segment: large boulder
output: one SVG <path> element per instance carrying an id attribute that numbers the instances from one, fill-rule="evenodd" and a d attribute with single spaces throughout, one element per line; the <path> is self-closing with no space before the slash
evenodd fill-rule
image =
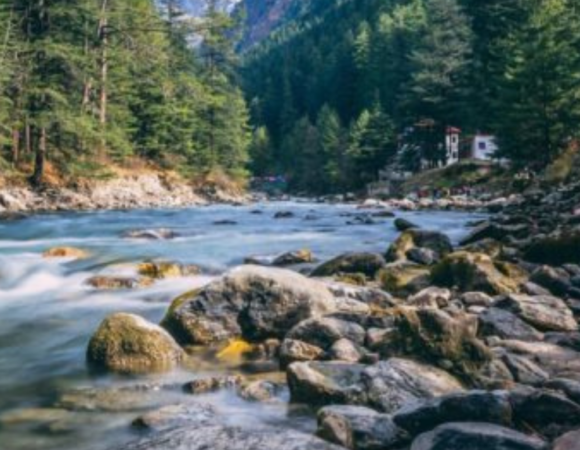
<path id="1" fill-rule="evenodd" d="M 137 373 L 150 371 L 167 370 L 176 366 L 184 356 L 184 352 L 169 334 L 162 328 L 149 322 L 142 318 L 131 314 L 117 313 L 106 318 L 101 324 L 89 343 L 87 353 L 87 360 L 94 367 L 122 373 Z"/>
<path id="2" fill-rule="evenodd" d="M 405 442 L 408 438 L 405 432 L 396 426 L 388 415 L 379 413 L 366 407 L 354 406 L 335 406 L 323 407 L 318 413 L 318 426 L 317 435 L 326 440 L 352 450 L 380 450 L 397 446 Z"/>
<path id="3" fill-rule="evenodd" d="M 547 450 L 548 446 L 544 441 L 504 427 L 487 423 L 469 422 L 443 424 L 429 432 L 420 435 L 412 444 L 411 450 L 508 450 Z"/>
<path id="4" fill-rule="evenodd" d="M 431 274 L 433 282 L 438 285 L 446 287 L 456 287 L 462 291 L 480 291 L 492 295 L 513 293 L 518 291 L 519 286 L 524 280 L 511 278 L 507 276 L 498 269 L 490 257 L 484 254 L 479 253 L 457 252 L 449 255 L 432 269 Z"/>
<path id="5" fill-rule="evenodd" d="M 250 430 L 220 425 L 187 427 L 165 431 L 129 444 L 118 447 L 116 450 L 245 450 L 344 450 L 343 448 L 326 442 L 314 436 L 295 431 L 276 428 L 268 428 L 256 430 Z"/>
<path id="6" fill-rule="evenodd" d="M 204 345 L 241 336 L 249 340 L 263 340 L 271 338 L 283 338 L 289 330 L 301 321 L 314 317 L 319 317 L 336 311 L 337 303 L 334 297 L 324 284 L 288 270 L 251 266 L 242 266 L 233 270 L 169 311 L 162 324 L 181 344 Z"/>
<path id="7" fill-rule="evenodd" d="M 509 397 L 505 391 L 472 391 L 463 393 L 456 393 L 414 404 L 405 406 L 394 414 L 393 419 L 398 426 L 415 435 L 428 431 L 444 423 L 461 421 L 494 423 L 499 425 L 510 426 L 512 422 L 512 409 Z"/>
<path id="8" fill-rule="evenodd" d="M 575 320 L 573 314 L 564 301 L 558 298 L 550 296 L 532 296 L 512 294 L 497 304 L 497 306 L 510 310 L 535 327 L 544 331 L 576 331 L 578 328 L 578 324 Z"/>
<path id="9" fill-rule="evenodd" d="M 435 231 L 430 231 L 418 229 L 410 229 L 405 231 L 392 243 L 387 252 L 386 257 L 387 261 L 393 262 L 407 259 L 407 253 L 414 248 L 423 248 L 428 249 L 434 252 L 438 255 L 442 257 L 453 251 L 453 247 L 449 237 L 442 233 Z"/>
<path id="10" fill-rule="evenodd" d="M 417 358 L 430 363 L 443 366 L 457 375 L 471 382 L 478 378 L 478 373 L 491 359 L 490 350 L 477 337 L 477 319 L 473 316 L 457 311 L 454 315 L 442 310 L 430 309 L 398 308 L 392 312 L 393 324 L 394 331 L 388 336 L 388 340 L 377 348 L 383 357 L 396 356 L 404 356 Z"/>
<path id="11" fill-rule="evenodd" d="M 553 445 L 552 450 L 580 450 L 580 429 L 572 431 L 567 433 L 556 439 Z"/>
<path id="12" fill-rule="evenodd" d="M 292 401 L 314 405 L 348 404 L 353 405 L 370 406 L 386 413 L 394 412 L 405 404 L 421 399 L 426 399 L 464 390 L 461 383 L 451 375 L 437 368 L 405 359 L 392 358 L 387 361 L 380 362 L 371 366 L 350 363 L 328 362 L 307 362 L 290 364 L 287 373 Z"/>
<path id="13" fill-rule="evenodd" d="M 410 360 L 398 358 L 392 358 L 387 361 L 382 361 L 365 369 L 361 375 L 361 381 L 366 397 L 367 404 L 385 413 L 392 413 L 407 404 L 464 390 L 462 384 L 455 378 L 446 372 L 437 368 Z"/>
<path id="14" fill-rule="evenodd" d="M 315 277 L 327 277 L 342 274 L 362 274 L 372 279 L 385 265 L 385 260 L 380 254 L 370 253 L 349 253 L 337 257 L 324 263 L 315 269 L 311 275 Z"/>

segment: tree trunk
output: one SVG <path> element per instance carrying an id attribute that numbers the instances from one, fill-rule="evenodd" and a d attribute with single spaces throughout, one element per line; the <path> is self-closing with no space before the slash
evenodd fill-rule
<path id="1" fill-rule="evenodd" d="M 46 128 L 43 126 L 40 131 L 40 135 L 35 157 L 35 164 L 34 173 L 32 179 L 32 183 L 34 187 L 39 187 L 43 184 L 44 171 L 46 155 L 47 143 L 47 139 Z"/>
<path id="2" fill-rule="evenodd" d="M 108 78 L 108 33 L 107 6 L 108 2 L 107 0 L 103 0 L 102 7 L 102 16 L 99 25 L 99 35 L 101 42 L 101 80 L 99 114 L 99 118 L 101 130 L 101 145 L 100 152 L 101 156 L 104 156 L 107 144 L 106 137 L 107 118 L 108 98 L 108 92 L 107 88 Z"/>
<path id="3" fill-rule="evenodd" d="M 14 166 L 16 166 L 19 160 L 20 138 L 20 131 L 16 126 L 13 128 L 12 135 L 12 162 Z"/>
<path id="4" fill-rule="evenodd" d="M 25 147 L 24 149 L 26 154 L 28 155 L 32 153 L 32 147 L 31 128 L 27 118 L 26 120 L 25 131 Z"/>

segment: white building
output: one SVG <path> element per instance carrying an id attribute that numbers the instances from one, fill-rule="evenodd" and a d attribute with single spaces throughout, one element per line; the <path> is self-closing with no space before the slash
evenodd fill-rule
<path id="1" fill-rule="evenodd" d="M 451 127 L 446 128 L 446 136 L 445 140 L 446 150 L 446 164 L 444 164 L 448 166 L 458 162 L 460 157 L 460 138 L 461 130 L 457 128 Z"/>
<path id="2" fill-rule="evenodd" d="M 477 160 L 483 160 L 488 161 L 494 159 L 496 153 L 498 149 L 498 147 L 494 136 L 486 134 L 477 134 L 473 140 L 471 151 L 471 158 Z"/>

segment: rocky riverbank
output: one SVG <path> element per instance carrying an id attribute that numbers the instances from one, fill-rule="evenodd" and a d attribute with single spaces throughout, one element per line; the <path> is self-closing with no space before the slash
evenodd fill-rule
<path id="1" fill-rule="evenodd" d="M 580 184 L 549 192 L 534 191 L 495 207 L 498 213 L 488 220 L 475 224 L 471 233 L 456 247 L 445 234 L 420 228 L 402 219 L 394 222 L 403 233 L 381 254 L 344 254 L 304 274 L 285 269 L 252 265 L 238 267 L 201 289 L 189 292 L 174 300 L 160 326 L 128 314 L 113 314 L 103 322 L 88 345 L 87 356 L 91 368 L 128 374 L 167 370 L 186 364 L 201 351 L 214 358 L 234 358 L 252 377 L 226 376 L 195 380 L 180 387 L 193 396 L 229 388 L 246 400 L 257 402 L 282 401 L 278 393 L 288 387 L 291 405 L 306 404 L 318 414 L 317 438 L 297 431 L 269 429 L 248 431 L 229 426 L 227 420 L 200 404 L 196 408 L 174 405 L 139 416 L 135 422 L 154 434 L 123 449 L 246 449 L 267 450 L 329 449 L 383 450 L 396 449 L 426 450 L 447 449 L 564 450 L 580 448 Z M 285 382 L 270 376 L 280 370 L 285 374 Z"/>
<path id="2" fill-rule="evenodd" d="M 190 207 L 213 203 L 238 203 L 247 201 L 248 197 L 242 190 L 221 188 L 214 185 L 198 188 L 176 178 L 171 178 L 162 173 L 148 173 L 150 174 L 117 177 L 113 179 L 87 182 L 73 187 L 56 187 L 34 190 L 25 186 L 16 186 L 0 188 L 0 214 L 58 211 L 70 211 L 105 210 Z"/>

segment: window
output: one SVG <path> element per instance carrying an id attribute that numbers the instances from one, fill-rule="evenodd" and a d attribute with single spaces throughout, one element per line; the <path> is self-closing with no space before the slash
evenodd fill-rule
<path id="1" fill-rule="evenodd" d="M 480 141 L 478 144 L 478 146 L 479 150 L 483 150 L 483 151 L 487 150 L 487 143 L 483 141 Z"/>
<path id="2" fill-rule="evenodd" d="M 458 141 L 458 139 L 457 135 L 455 135 L 452 137 L 452 141 L 455 145 Z"/>

